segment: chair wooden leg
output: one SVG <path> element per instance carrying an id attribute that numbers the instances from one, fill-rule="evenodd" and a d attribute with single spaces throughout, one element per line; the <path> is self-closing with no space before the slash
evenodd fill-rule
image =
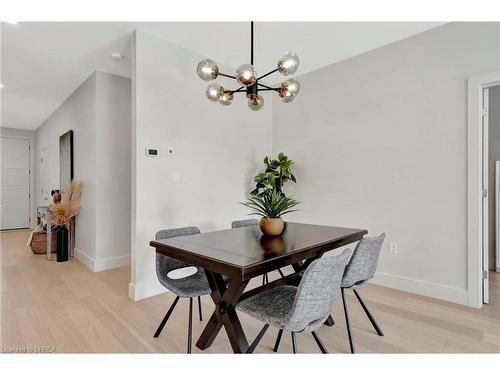
<path id="1" fill-rule="evenodd" d="M 269 327 L 269 324 L 265 324 L 264 326 L 258 334 L 255 339 L 249 347 L 246 353 L 249 354 L 253 353 L 255 349 L 261 340 L 265 333 Z"/>
<path id="2" fill-rule="evenodd" d="M 323 343 L 319 337 L 316 332 L 311 332 L 311 333 L 317 344 L 323 354 L 328 354 L 328 352 L 326 348 Z"/>
<path id="3" fill-rule="evenodd" d="M 198 304 L 199 320 L 202 321 L 203 321 L 202 316 L 201 298 L 201 296 L 198 296 Z"/>
<path id="4" fill-rule="evenodd" d="M 274 352 L 277 352 L 279 347 L 280 342 L 283 332 L 283 331 L 281 328 L 278 333 L 278 335 L 276 339 L 275 345 L 273 349 Z"/>
<path id="5" fill-rule="evenodd" d="M 292 344 L 293 353 L 296 354 L 296 341 L 295 332 L 291 332 Z"/>
<path id="6" fill-rule="evenodd" d="M 191 296 L 189 304 L 189 312 L 188 331 L 188 340 L 187 353 L 189 354 L 191 353 L 192 345 L 192 321 L 193 299 Z"/>
<path id="7" fill-rule="evenodd" d="M 374 318 L 356 290 L 354 289 L 353 288 L 354 294 L 355 294 L 365 313 L 369 319 L 372 325 L 376 331 L 379 336 L 384 336 L 384 335 Z"/>
<path id="8" fill-rule="evenodd" d="M 175 307 L 180 297 L 178 296 L 177 295 L 174 301 L 167 312 L 156 331 L 153 337 L 157 338 L 161 334 L 162 330 L 167 322 Z"/>
<path id="9" fill-rule="evenodd" d="M 346 323 L 351 353 L 354 354 L 354 346 L 351 334 L 351 330 L 348 311 L 347 305 L 344 294 L 344 288 L 341 288 L 341 292 L 344 310 Z"/>

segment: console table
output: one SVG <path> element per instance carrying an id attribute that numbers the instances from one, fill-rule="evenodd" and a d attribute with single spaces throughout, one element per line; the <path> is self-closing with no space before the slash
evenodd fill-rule
<path id="1" fill-rule="evenodd" d="M 46 238 L 47 244 L 46 246 L 47 250 L 47 259 L 51 261 L 51 237 L 52 239 L 51 230 L 51 214 L 48 206 L 41 206 L 37 208 L 37 224 L 41 224 L 42 220 L 44 219 L 46 220 L 47 228 L 47 234 Z"/>

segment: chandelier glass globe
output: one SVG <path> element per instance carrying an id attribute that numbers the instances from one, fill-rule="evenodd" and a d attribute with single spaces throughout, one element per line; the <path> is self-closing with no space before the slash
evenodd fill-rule
<path id="1" fill-rule="evenodd" d="M 293 53 L 290 52 L 285 54 L 279 58 L 277 66 L 280 73 L 286 76 L 293 74 L 297 71 L 300 63 L 298 56 Z"/>
<path id="2" fill-rule="evenodd" d="M 231 104 L 233 101 L 233 94 L 229 92 L 226 92 L 222 94 L 219 99 L 219 103 L 226 106 Z"/>
<path id="3" fill-rule="evenodd" d="M 280 100 L 285 103 L 289 103 L 293 101 L 300 91 L 300 84 L 297 80 L 293 79 L 289 79 L 281 84 L 280 90 L 278 94 L 279 94 Z"/>
<path id="4" fill-rule="evenodd" d="M 250 86 L 254 84 L 256 82 L 257 78 L 257 74 L 254 68 L 251 64 L 243 64 L 237 69 L 236 74 L 236 78 L 237 82 L 244 86 Z"/>
<path id="5" fill-rule="evenodd" d="M 207 98 L 212 101 L 217 102 L 222 97 L 224 93 L 224 89 L 221 85 L 214 83 L 211 84 L 207 86 L 206 92 Z"/>
<path id="6" fill-rule="evenodd" d="M 209 59 L 204 59 L 199 62 L 199 63 L 197 67 L 197 73 L 200 78 L 205 81 L 209 81 L 213 80 L 217 78 L 219 74 L 219 69 L 215 62 Z"/>
<path id="7" fill-rule="evenodd" d="M 249 98 L 248 105 L 251 110 L 256 111 L 260 110 L 264 105 L 264 98 L 260 95 L 253 95 L 253 96 Z"/>

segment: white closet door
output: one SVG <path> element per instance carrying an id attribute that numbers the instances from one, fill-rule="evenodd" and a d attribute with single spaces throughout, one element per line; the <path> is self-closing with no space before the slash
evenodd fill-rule
<path id="1" fill-rule="evenodd" d="M 30 194 L 29 187 L 30 183 L 29 140 L 0 137 L 0 163 L 1 173 L 0 187 L 1 191 L 0 196 L 0 230 L 8 229 L 29 228 L 29 212 Z"/>

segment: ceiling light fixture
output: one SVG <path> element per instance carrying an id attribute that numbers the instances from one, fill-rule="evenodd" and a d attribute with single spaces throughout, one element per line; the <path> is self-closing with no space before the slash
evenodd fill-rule
<path id="1" fill-rule="evenodd" d="M 226 106 L 231 104 L 235 93 L 245 92 L 248 99 L 248 105 L 251 110 L 258 111 L 264 106 L 264 98 L 258 93 L 261 91 L 277 91 L 280 99 L 283 103 L 291 103 L 300 92 L 300 85 L 298 81 L 294 79 L 289 79 L 281 83 L 280 87 L 270 87 L 259 82 L 263 78 L 272 74 L 278 72 L 285 76 L 293 75 L 297 70 L 300 62 L 298 56 L 293 53 L 287 53 L 280 57 L 277 63 L 277 68 L 259 77 L 258 76 L 254 66 L 254 31 L 253 22 L 251 22 L 251 43 L 250 64 L 242 64 L 236 71 L 234 76 L 222 73 L 215 62 L 206 58 L 200 61 L 197 67 L 197 73 L 200 78 L 205 81 L 210 81 L 214 80 L 219 76 L 235 79 L 242 86 L 235 90 L 227 90 L 217 83 L 212 83 L 207 87 L 206 92 L 208 99 Z"/>
<path id="2" fill-rule="evenodd" d="M 0 88 L 1 90 L 4 86 L 1 82 L 0 84 Z"/>
<path id="3" fill-rule="evenodd" d="M 9 24 L 15 25 L 19 23 L 19 21 L 4 21 Z"/>

